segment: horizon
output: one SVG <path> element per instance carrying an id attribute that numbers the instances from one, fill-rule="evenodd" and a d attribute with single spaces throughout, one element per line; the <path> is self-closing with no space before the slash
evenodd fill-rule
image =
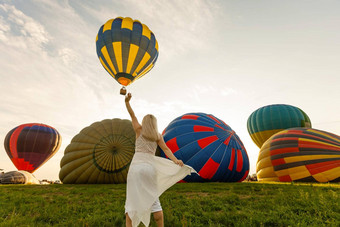
<path id="1" fill-rule="evenodd" d="M 116 118 L 130 119 L 124 104 L 124 97 L 118 94 L 121 87 L 104 69 L 97 58 L 95 40 L 100 26 L 110 19 L 120 16 L 136 19 L 147 25 L 155 35 L 159 45 L 159 56 L 154 68 L 143 77 L 126 88 L 133 94 L 131 104 L 139 120 L 149 112 L 157 117 L 160 133 L 175 118 L 186 113 L 201 112 L 211 114 L 227 123 L 241 139 L 247 151 L 250 164 L 249 175 L 254 174 L 259 149 L 251 139 L 247 130 L 247 120 L 251 113 L 261 107 L 273 104 L 286 104 L 298 107 L 310 117 L 313 128 L 340 135 L 340 64 L 340 28 L 340 2 L 332 0 L 326 3 L 317 1 L 268 1 L 254 2 L 249 0 L 240 2 L 218 0 L 214 2 L 199 0 L 189 2 L 179 1 L 112 1 L 27 1 L 5 0 L 0 5 L 0 47 L 2 51 L 0 63 L 1 83 L 0 140 L 3 141 L 9 131 L 24 123 L 42 123 L 56 128 L 62 137 L 61 147 L 53 157 L 33 173 L 38 179 L 59 180 L 60 161 L 68 144 L 79 131 L 97 121 Z M 16 170 L 2 145 L 0 167 L 7 172 Z"/>

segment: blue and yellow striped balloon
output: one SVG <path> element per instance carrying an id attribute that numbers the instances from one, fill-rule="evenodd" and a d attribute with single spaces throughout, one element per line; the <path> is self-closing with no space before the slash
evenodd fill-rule
<path id="1" fill-rule="evenodd" d="M 154 34 L 152 32 L 146 25 L 139 22 L 128 17 L 124 18 L 119 17 L 109 20 L 100 28 L 96 39 L 96 47 L 99 60 L 108 73 L 119 83 L 124 86 L 126 86 L 143 76 L 152 69 L 157 59 L 159 53 L 158 48 L 158 44 Z"/>

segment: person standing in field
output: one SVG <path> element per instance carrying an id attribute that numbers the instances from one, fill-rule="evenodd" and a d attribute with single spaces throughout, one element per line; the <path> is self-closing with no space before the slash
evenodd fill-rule
<path id="1" fill-rule="evenodd" d="M 130 104 L 131 92 L 125 98 L 126 107 L 131 117 L 134 130 L 136 134 L 135 153 L 131 162 L 127 178 L 126 201 L 125 205 L 126 227 L 137 227 L 141 221 L 147 227 L 150 222 L 150 214 L 153 213 L 155 221 L 159 227 L 164 225 L 163 211 L 158 197 L 167 189 L 186 176 L 196 171 L 189 166 L 184 165 L 182 161 L 177 159 L 166 145 L 162 136 L 158 131 L 157 124 L 157 120 L 153 115 L 149 114 L 143 117 L 142 126 L 138 121 Z M 158 144 L 164 152 L 172 161 L 154 155 Z"/>

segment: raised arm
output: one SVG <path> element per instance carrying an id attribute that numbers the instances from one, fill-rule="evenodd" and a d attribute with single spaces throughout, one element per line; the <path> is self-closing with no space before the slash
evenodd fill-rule
<path id="1" fill-rule="evenodd" d="M 140 134 L 142 126 L 139 123 L 130 104 L 131 97 L 132 97 L 131 93 L 128 93 L 127 97 L 126 95 L 125 98 L 125 104 L 128 112 L 130 116 L 132 121 L 132 125 L 134 129 L 135 133 L 136 131 L 136 136 L 137 138 Z"/>
<path id="2" fill-rule="evenodd" d="M 167 157 L 169 157 L 174 163 L 179 165 L 182 166 L 184 165 L 182 160 L 178 160 L 173 154 L 172 152 L 165 143 L 164 138 L 163 140 L 163 136 L 160 136 L 160 141 L 159 139 L 158 144 L 162 150 L 163 150 Z"/>

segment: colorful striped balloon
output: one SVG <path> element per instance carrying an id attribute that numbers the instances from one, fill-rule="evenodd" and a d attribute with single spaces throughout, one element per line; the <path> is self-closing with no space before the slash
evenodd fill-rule
<path id="1" fill-rule="evenodd" d="M 244 145 L 234 131 L 226 124 L 221 120 L 209 114 L 201 113 L 188 113 L 177 118 L 170 123 L 163 133 L 165 142 L 177 158 L 183 160 L 184 163 L 193 167 L 200 175 L 193 174 L 185 178 L 183 182 L 233 182 L 242 181 L 247 177 L 249 170 L 249 159 Z M 161 152 L 161 156 L 165 156 L 164 152 Z"/>
<path id="2" fill-rule="evenodd" d="M 106 22 L 99 30 L 96 40 L 97 55 L 101 63 L 108 73 L 122 85 L 126 86 L 144 75 L 153 68 L 159 54 L 158 47 L 158 43 L 153 33 L 146 25 L 139 22 L 128 17 L 125 18 L 117 17 Z"/>
<path id="3" fill-rule="evenodd" d="M 320 130 L 303 128 L 293 128 L 279 132 L 272 136 L 263 146 L 260 151 L 257 163 L 257 176 L 260 181 L 277 181 L 288 182 L 292 181 L 313 182 L 340 182 L 340 137 L 336 135 Z"/>
<path id="4" fill-rule="evenodd" d="M 255 144 L 260 148 L 267 139 L 279 131 L 284 130 L 289 128 L 300 127 L 311 127 L 311 122 L 307 114 L 297 107 L 289 105 L 283 104 L 276 104 L 262 107 L 253 112 L 248 119 L 247 124 L 247 128 L 250 135 Z"/>
<path id="5" fill-rule="evenodd" d="M 7 153 L 11 160 L 18 170 L 23 170 L 32 173 L 36 170 L 43 164 L 51 158 L 58 150 L 61 144 L 61 137 L 57 130 L 50 126 L 44 124 L 34 123 L 30 123 L 21 125 L 11 130 L 6 136 L 4 143 L 5 149 Z"/>

